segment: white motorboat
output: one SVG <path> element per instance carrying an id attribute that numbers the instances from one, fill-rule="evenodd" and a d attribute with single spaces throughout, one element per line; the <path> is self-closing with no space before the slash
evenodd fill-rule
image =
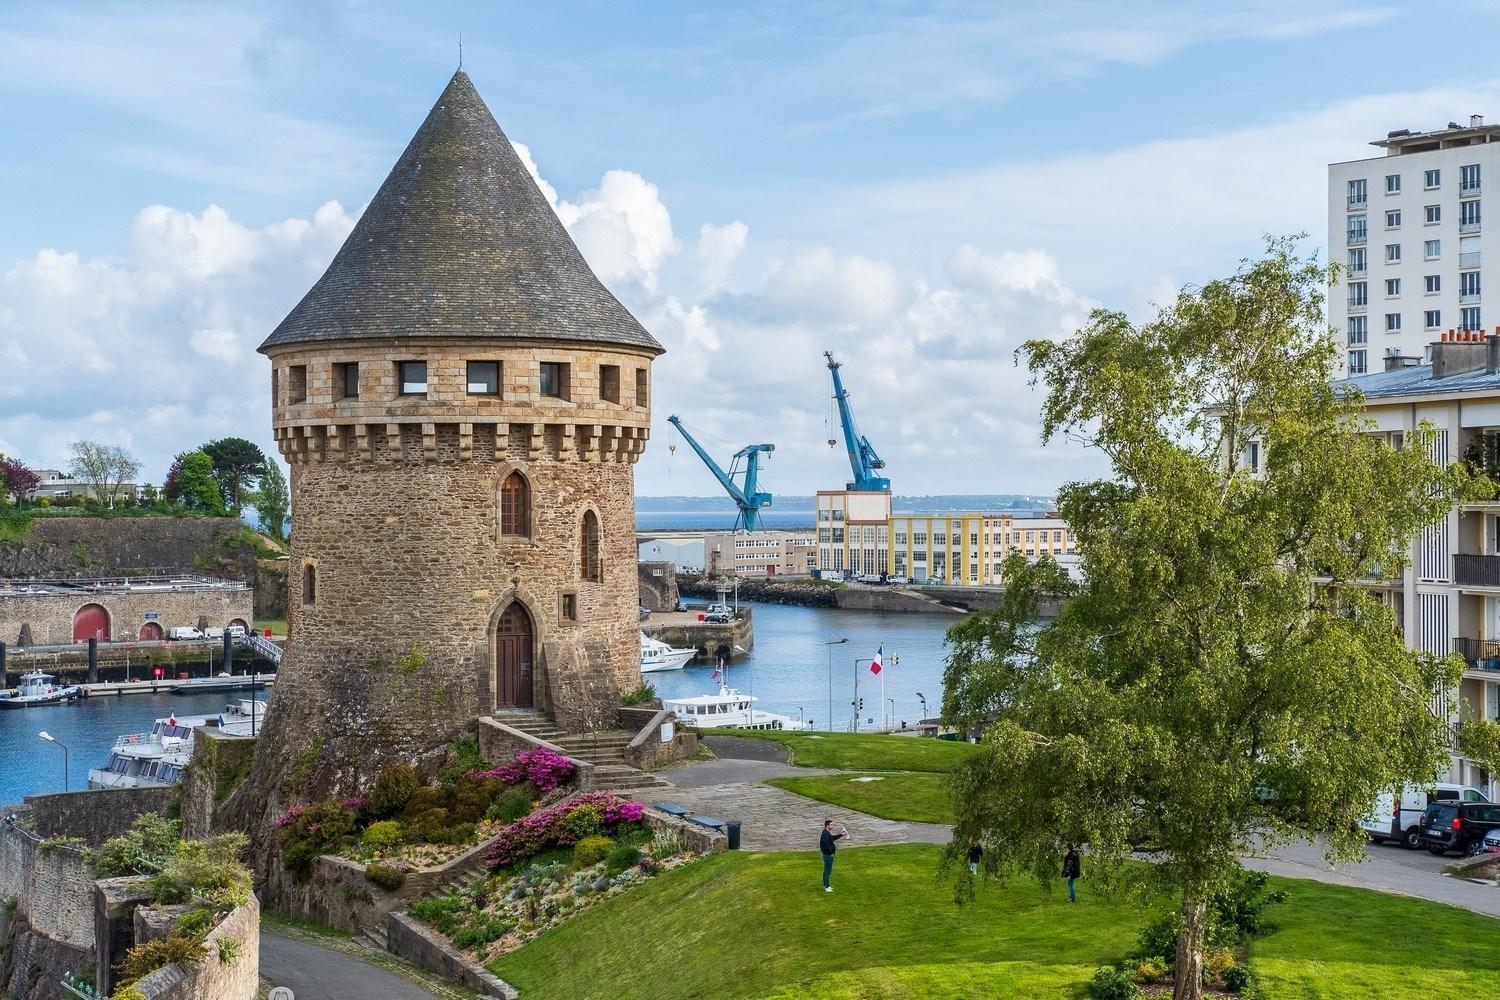
<path id="1" fill-rule="evenodd" d="M 0 698 L 0 707 L 9 708 L 22 708 L 66 703 L 76 700 L 82 696 L 82 688 L 75 686 L 63 686 L 56 683 L 54 676 L 37 671 L 23 674 L 17 689 L 17 694 L 7 698 Z"/>
<path id="2" fill-rule="evenodd" d="M 757 698 L 752 695 L 745 695 L 725 685 L 721 685 L 717 694 L 663 700 L 663 707 L 674 712 L 679 720 L 685 725 L 696 727 L 799 730 L 808 728 L 806 724 L 790 717 L 755 709 L 753 705 Z"/>
<path id="3" fill-rule="evenodd" d="M 95 789 L 165 786 L 179 783 L 185 768 L 191 760 L 193 748 L 193 730 L 212 723 L 214 716 L 198 716 L 179 718 L 174 715 L 165 719 L 158 719 L 149 732 L 125 734 L 115 740 L 107 766 L 89 770 L 89 787 Z"/>
<path id="4" fill-rule="evenodd" d="M 698 654 L 696 648 L 676 649 L 665 643 L 649 637 L 643 631 L 640 635 L 641 648 L 640 669 L 642 673 L 681 669 Z"/>
<path id="5" fill-rule="evenodd" d="M 217 718 L 216 725 L 222 734 L 235 736 L 255 736 L 264 725 L 267 702 L 258 700 L 243 699 L 227 705 Z"/>

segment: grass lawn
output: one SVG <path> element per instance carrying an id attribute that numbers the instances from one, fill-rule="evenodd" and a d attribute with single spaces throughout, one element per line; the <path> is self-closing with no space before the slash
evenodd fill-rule
<path id="1" fill-rule="evenodd" d="M 931 823 L 953 823 L 953 816 L 945 775 L 931 772 L 887 772 L 882 774 L 815 775 L 768 779 L 767 783 L 810 798 L 887 819 Z M 874 778 L 878 780 L 856 780 L 861 778 Z"/>
<path id="2" fill-rule="evenodd" d="M 938 849 L 928 844 L 840 850 L 833 895 L 820 892 L 817 853 L 726 853 L 707 858 L 592 909 L 491 965 L 492 970 L 534 998 L 774 998 L 778 1000 L 951 1000 L 1002 997 L 1076 1000 L 1097 965 L 1115 961 L 1131 948 L 1144 915 L 1129 901 L 1096 898 L 1085 881 L 1077 907 L 1024 881 L 983 888 L 975 903 L 956 907 L 949 886 L 934 881 Z M 1268 914 L 1280 929 L 1251 943 L 1251 963 L 1277 1000 L 1431 1000 L 1436 997 L 1493 995 L 1500 983 L 1500 922 L 1437 904 L 1317 883 L 1278 879 L 1291 898 Z"/>
<path id="3" fill-rule="evenodd" d="M 262 633 L 267 629 L 271 630 L 274 635 L 283 636 L 287 635 L 287 625 L 285 620 L 271 620 L 256 620 L 253 627 L 257 631 Z"/>
<path id="4" fill-rule="evenodd" d="M 902 737 L 879 734 L 817 733 L 802 731 L 736 729 L 732 730 L 709 730 L 709 734 L 775 741 L 787 746 L 791 753 L 791 762 L 799 766 L 866 771 L 906 771 L 947 772 L 964 756 L 978 748 L 967 743 L 919 737 Z"/>

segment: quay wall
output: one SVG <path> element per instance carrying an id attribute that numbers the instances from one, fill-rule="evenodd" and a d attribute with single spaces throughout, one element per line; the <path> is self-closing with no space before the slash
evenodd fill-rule
<path id="1" fill-rule="evenodd" d="M 754 645 L 753 609 L 741 605 L 739 618 L 729 624 L 715 624 L 695 621 L 670 623 L 648 621 L 641 623 L 640 630 L 650 637 L 679 649 L 692 647 L 699 652 L 692 662 L 714 663 L 721 656 L 731 663 L 744 658 Z"/>
<path id="2" fill-rule="evenodd" d="M 99 592 L 28 593 L 21 590 L 0 587 L 0 641 L 19 646 L 23 628 L 28 627 L 33 646 L 74 643 L 73 626 L 75 614 L 86 605 L 97 604 L 106 610 L 109 625 L 104 639 L 135 639 L 152 614 L 165 636 L 172 627 L 196 627 L 205 617 L 210 627 L 223 627 L 238 618 L 248 626 L 254 622 L 252 589 L 239 583 L 222 588 L 119 593 Z"/>
<path id="3" fill-rule="evenodd" d="M 83 578 L 99 576 L 129 576 L 205 573 L 206 563 L 240 542 L 240 522 L 234 518 L 152 516 L 104 518 L 103 517 L 33 516 L 15 539 L 0 540 L 0 578 Z"/>
<path id="4" fill-rule="evenodd" d="M 831 586 L 806 580 L 741 578 L 739 584 L 739 600 L 799 606 L 952 615 L 994 610 L 999 607 L 1005 590 L 998 587 L 925 586 L 909 588 L 885 587 Z M 716 579 L 678 577 L 678 588 L 683 595 L 698 598 L 717 598 L 718 592 Z M 1043 618 L 1056 617 L 1059 601 L 1042 601 L 1041 614 Z"/>
<path id="5" fill-rule="evenodd" d="M 653 612 L 668 611 L 675 609 L 679 596 L 675 566 L 671 561 L 643 561 L 638 564 L 638 579 L 641 606 Z"/>

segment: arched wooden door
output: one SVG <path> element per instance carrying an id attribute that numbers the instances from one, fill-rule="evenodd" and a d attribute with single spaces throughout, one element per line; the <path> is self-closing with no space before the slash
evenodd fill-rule
<path id="1" fill-rule="evenodd" d="M 533 660 L 534 638 L 532 621 L 524 607 L 519 602 L 512 602 L 502 614 L 497 627 L 495 659 L 496 669 L 495 697 L 497 708 L 530 708 L 533 704 Z"/>
<path id="2" fill-rule="evenodd" d="M 143 641 L 154 640 L 160 640 L 164 638 L 164 632 L 162 627 L 157 621 L 147 621 L 140 628 L 138 634 L 139 639 Z"/>
<path id="3" fill-rule="evenodd" d="M 73 619 L 72 639 L 76 642 L 86 641 L 91 638 L 96 638 L 102 641 L 108 641 L 110 637 L 109 617 L 105 608 L 97 604 L 87 604 L 78 610 Z"/>

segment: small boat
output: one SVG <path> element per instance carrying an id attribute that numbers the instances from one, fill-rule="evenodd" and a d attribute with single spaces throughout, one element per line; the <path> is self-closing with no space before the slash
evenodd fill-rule
<path id="1" fill-rule="evenodd" d="M 786 716 L 754 709 L 755 695 L 746 695 L 721 684 L 717 694 L 663 700 L 663 708 L 674 712 L 683 725 L 698 727 L 799 730 L 808 728 L 806 724 Z"/>
<path id="2" fill-rule="evenodd" d="M 643 631 L 640 635 L 641 648 L 640 669 L 643 674 L 682 668 L 698 654 L 696 648 L 676 649 L 665 643 L 649 637 Z"/>
<path id="3" fill-rule="evenodd" d="M 0 698 L 0 707 L 13 709 L 67 703 L 79 699 L 83 693 L 83 688 L 76 686 L 61 686 L 56 683 L 54 676 L 37 671 L 23 674 L 16 694 L 7 698 Z"/>
<path id="4" fill-rule="evenodd" d="M 193 747 L 193 730 L 212 723 L 213 716 L 199 716 L 178 718 L 174 715 L 164 719 L 158 719 L 149 732 L 125 734 L 115 739 L 107 766 L 89 770 L 89 788 L 98 789 L 165 786 L 179 783 L 186 766 L 191 762 Z"/>

